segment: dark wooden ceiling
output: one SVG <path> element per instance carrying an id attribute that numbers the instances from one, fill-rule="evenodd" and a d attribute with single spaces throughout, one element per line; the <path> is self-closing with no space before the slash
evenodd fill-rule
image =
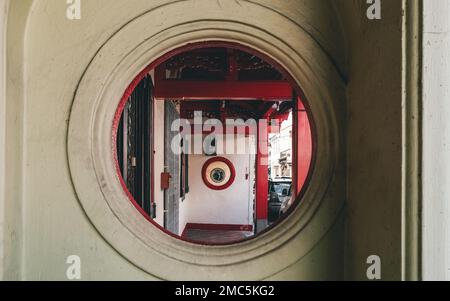
<path id="1" fill-rule="evenodd" d="M 245 82 L 250 83 L 254 82 L 259 84 L 263 83 L 264 87 L 277 87 L 277 83 L 286 83 L 287 81 L 279 71 L 261 58 L 246 52 L 235 49 L 221 48 L 203 48 L 182 53 L 173 57 L 161 65 L 159 71 L 162 83 L 169 81 L 193 83 L 200 82 L 204 83 L 204 90 L 208 89 L 208 82 L 239 83 Z M 291 99 L 275 99 L 265 100 L 256 98 L 243 100 L 211 99 L 175 99 L 181 102 L 180 109 L 181 117 L 189 119 L 193 118 L 195 111 L 202 111 L 204 116 L 210 118 L 223 119 L 228 118 L 259 119 L 275 106 L 282 110 L 286 110 L 291 107 Z"/>

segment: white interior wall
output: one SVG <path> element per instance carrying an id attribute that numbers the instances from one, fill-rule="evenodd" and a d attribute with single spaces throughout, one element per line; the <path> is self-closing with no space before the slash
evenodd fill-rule
<path id="1" fill-rule="evenodd" d="M 180 198 L 179 209 L 179 234 L 181 235 L 188 223 L 226 224 L 249 225 L 253 225 L 253 183 L 255 176 L 254 161 L 255 163 L 254 149 L 252 149 L 254 155 L 229 155 L 217 154 L 230 160 L 234 164 L 236 171 L 236 178 L 234 184 L 229 188 L 223 191 L 215 191 L 208 188 L 203 182 L 201 175 L 203 164 L 212 157 L 201 155 L 189 155 L 189 186 L 190 190 L 184 200 Z M 154 187 L 154 194 L 156 206 L 156 217 L 155 222 L 163 227 L 164 223 L 164 190 L 161 189 L 161 180 L 160 175 L 164 170 L 164 100 L 155 100 L 154 128 L 154 140 L 155 144 L 154 163 L 155 180 Z M 254 146 L 254 137 L 237 137 L 235 141 L 235 145 L 249 145 Z M 248 179 L 245 178 L 248 173 Z"/>
<path id="2" fill-rule="evenodd" d="M 189 206 L 190 202 L 189 193 L 184 199 L 180 199 L 179 208 L 179 235 L 182 235 L 183 232 L 186 227 L 187 222 L 188 224 L 189 214 Z"/>
<path id="3" fill-rule="evenodd" d="M 450 280 L 450 161 L 450 125 L 449 121 L 450 111 L 450 37 L 449 33 L 450 5 L 450 0 L 424 1 L 424 40 L 423 48 L 424 52 L 423 63 L 423 172 L 423 246 L 422 259 L 424 280 Z"/>
<path id="4" fill-rule="evenodd" d="M 177 235 L 182 235 L 188 221 L 189 203 L 188 198 L 189 200 L 189 193 L 184 196 L 184 198 L 179 198 L 179 209 L 178 207 L 179 213 L 179 229 Z M 181 160 L 179 161 L 180 165 L 180 171 L 181 169 Z"/>
<path id="5" fill-rule="evenodd" d="M 204 163 L 212 157 L 201 155 L 189 155 L 189 184 L 190 190 L 185 203 L 188 207 L 188 216 L 186 222 L 193 223 L 218 224 L 249 225 L 253 225 L 253 211 L 252 213 L 254 168 L 255 156 L 253 151 L 253 155 L 241 155 L 237 154 L 231 155 L 217 153 L 220 156 L 226 158 L 234 164 L 236 175 L 234 183 L 227 190 L 218 191 L 210 189 L 204 184 L 201 173 Z M 236 145 L 239 144 L 253 145 L 254 141 L 254 137 L 236 137 Z M 248 173 L 248 178 L 245 177 Z"/>
<path id="6" fill-rule="evenodd" d="M 164 106 L 165 102 L 162 100 L 156 100 L 154 107 L 154 145 L 155 143 L 154 151 L 155 149 L 154 158 L 154 195 L 156 206 L 156 217 L 155 222 L 162 226 L 164 222 L 164 190 L 161 189 L 161 173 L 164 172 Z"/>

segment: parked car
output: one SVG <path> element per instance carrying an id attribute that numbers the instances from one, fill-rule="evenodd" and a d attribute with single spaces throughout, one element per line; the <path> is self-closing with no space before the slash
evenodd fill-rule
<path id="1" fill-rule="evenodd" d="M 286 207 L 289 202 L 291 198 L 292 190 L 292 178 L 277 178 L 269 180 L 268 210 L 268 222 L 272 223 L 279 219 L 279 218 L 282 213 L 282 207 L 284 203 Z"/>

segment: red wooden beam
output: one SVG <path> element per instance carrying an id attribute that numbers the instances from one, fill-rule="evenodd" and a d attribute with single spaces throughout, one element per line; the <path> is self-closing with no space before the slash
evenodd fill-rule
<path id="1" fill-rule="evenodd" d="M 173 80 L 160 80 L 156 77 L 154 93 L 155 98 L 171 99 L 198 100 L 206 99 L 225 100 L 253 100 L 255 99 L 268 100 L 292 99 L 292 89 L 290 84 L 286 81 L 235 81 L 231 80 L 223 81 L 195 81 Z"/>
<path id="2" fill-rule="evenodd" d="M 201 129 L 197 130 L 193 125 L 191 128 L 191 135 L 201 134 L 204 135 L 215 134 L 220 135 L 224 135 L 228 134 L 233 135 L 242 135 L 246 136 L 255 135 L 257 134 L 257 127 L 247 127 L 243 126 L 241 127 L 227 126 L 223 128 L 221 129 L 223 130 L 214 129 L 216 130 L 209 130 Z"/>
<path id="3" fill-rule="evenodd" d="M 236 51 L 233 49 L 227 49 L 228 59 L 228 65 L 227 76 L 227 80 L 237 81 L 238 79 L 238 67 Z"/>

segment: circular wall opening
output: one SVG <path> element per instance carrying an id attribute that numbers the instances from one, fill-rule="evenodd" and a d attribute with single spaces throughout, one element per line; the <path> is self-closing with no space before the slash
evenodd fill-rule
<path id="1" fill-rule="evenodd" d="M 200 1 L 201 9 L 192 9 L 190 1 L 178 1 L 149 9 L 128 22 L 116 32 L 97 50 L 78 83 L 71 110 L 67 141 L 67 150 L 71 177 L 78 200 L 89 220 L 104 240 L 123 257 L 144 271 L 161 279 L 191 279 L 201 274 L 203 279 L 216 280 L 239 279 L 243 280 L 270 279 L 277 275 L 308 270 L 308 261 L 302 261 L 318 244 L 336 223 L 337 217 L 341 215 L 345 200 L 345 132 L 343 128 L 345 113 L 345 83 L 337 71 L 335 63 L 308 28 L 317 28 L 317 18 L 305 20 L 290 5 L 274 7 L 253 2 L 231 3 L 219 8 L 215 1 Z M 136 76 L 152 62 L 151 70 L 165 59 L 163 54 L 187 45 L 205 41 L 219 41 L 248 46 L 267 56 L 259 56 L 274 65 L 272 60 L 285 68 L 301 87 L 307 99 L 307 109 L 313 128 L 313 158 L 307 182 L 300 193 L 301 201 L 276 227 L 269 228 L 252 239 L 235 244 L 220 245 L 196 244 L 170 236 L 151 223 L 130 200 L 117 171 L 117 146 L 111 137 L 113 124 L 119 123 L 116 112 L 124 92 Z M 328 253 L 319 249 L 320 259 L 329 260 Z M 157 207 L 157 219 L 163 215 L 163 208 Z M 161 15 L 171 15 L 175 18 L 166 18 L 161 24 Z M 207 19 L 203 18 L 205 9 L 212 13 Z M 339 247 L 340 239 L 333 241 L 333 247 Z M 251 54 L 252 49 L 236 47 Z M 320 9 L 326 16 L 331 16 L 326 9 Z M 343 49 L 338 38 L 336 49 Z M 161 174 L 155 172 L 155 179 L 159 181 Z"/>
<path id="2" fill-rule="evenodd" d="M 288 72 L 270 58 L 249 47 L 227 42 L 192 43 L 165 54 L 147 66 L 130 84 L 124 94 L 115 114 L 112 136 L 116 170 L 125 193 L 135 207 L 150 223 L 171 236 L 193 243 L 205 245 L 227 245 L 246 241 L 272 229 L 288 216 L 301 201 L 303 192 L 308 184 L 313 160 L 313 145 L 312 124 L 307 104 L 300 89 Z"/>

